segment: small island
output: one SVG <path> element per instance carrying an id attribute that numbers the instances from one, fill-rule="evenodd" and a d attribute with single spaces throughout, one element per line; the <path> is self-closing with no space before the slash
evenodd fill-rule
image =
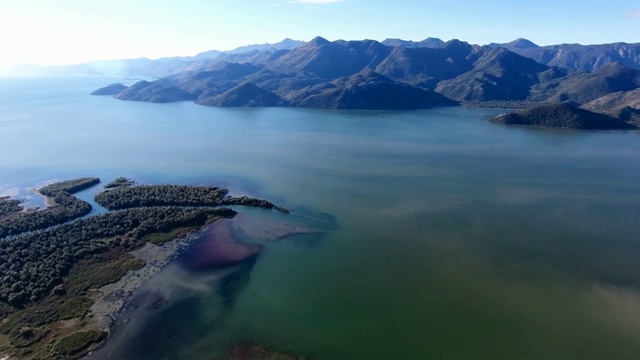
<path id="1" fill-rule="evenodd" d="M 635 125 L 622 119 L 576 107 L 574 104 L 566 102 L 564 103 L 555 103 L 536 106 L 529 109 L 508 113 L 504 113 L 490 119 L 489 122 L 511 125 L 524 125 L 555 128 L 570 129 L 593 130 L 616 130 L 637 129 Z"/>
<path id="2" fill-rule="evenodd" d="M 49 207 L 43 210 L 24 211 L 19 201 L 4 197 L 0 199 L 0 223 L 5 229 L 0 238 L 0 353 L 12 356 L 38 359 L 59 358 L 78 358 L 102 345 L 109 333 L 112 317 L 117 315 L 122 299 L 115 305 L 97 296 L 101 287 L 121 284 L 120 279 L 131 270 L 148 268 L 143 274 L 148 277 L 161 268 L 182 245 L 188 244 L 183 239 L 219 219 L 235 217 L 236 212 L 224 205 L 254 206 L 288 212 L 267 201 L 248 197 L 231 198 L 226 196 L 228 191 L 219 187 L 164 185 L 138 185 L 122 177 L 109 184 L 94 199 L 110 211 L 102 214 L 81 218 L 90 212 L 91 205 L 76 198 L 71 194 L 99 183 L 99 178 L 84 178 L 47 185 L 37 191 L 52 201 Z M 148 254 L 150 248 L 160 244 L 170 245 L 154 258 L 153 265 L 134 255 L 141 250 Z M 122 282 L 122 286 L 136 287 L 143 280 Z M 98 299 L 101 306 L 93 306 Z"/>

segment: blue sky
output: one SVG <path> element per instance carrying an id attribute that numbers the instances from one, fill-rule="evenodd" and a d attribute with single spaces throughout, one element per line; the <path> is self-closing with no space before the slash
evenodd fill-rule
<path id="1" fill-rule="evenodd" d="M 472 43 L 507 42 L 521 36 L 542 45 L 560 43 L 579 43 L 640 42 L 640 1 L 553 0 L 524 1 L 510 0 L 208 0 L 0 0 L 2 4 L 0 15 L 0 43 L 3 48 L 0 66 L 27 63 L 50 64 L 67 64 L 93 60 L 144 57 L 154 58 L 177 55 L 192 55 L 209 49 L 228 50 L 242 45 L 277 42 L 286 37 L 307 41 L 318 35 L 330 40 L 383 39 L 391 37 L 413 40 L 436 37 L 446 40 L 456 38 Z"/>

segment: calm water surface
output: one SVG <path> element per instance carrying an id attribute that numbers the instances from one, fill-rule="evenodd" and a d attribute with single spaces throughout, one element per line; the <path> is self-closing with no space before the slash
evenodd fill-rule
<path id="1" fill-rule="evenodd" d="M 640 181 L 640 135 L 636 132 L 583 132 L 504 127 L 482 121 L 497 111 L 452 108 L 405 112 L 334 111 L 295 109 L 218 109 L 186 103 L 152 104 L 120 101 L 86 94 L 115 80 L 96 77 L 0 80 L 0 193 L 23 197 L 36 207 L 40 202 L 28 190 L 50 180 L 99 175 L 105 182 L 122 175 L 146 183 L 219 184 L 236 192 L 266 198 L 293 210 L 292 217 L 253 210 L 241 210 L 247 221 L 235 229 L 238 241 L 261 244 L 265 249 L 255 262 L 219 271 L 192 273 L 178 260 L 140 289 L 138 296 L 162 292 L 170 301 L 152 314 L 132 309 L 129 330 L 117 329 L 113 342 L 100 354 L 124 352 L 143 358 L 175 358 L 208 359 L 238 341 L 255 341 L 322 359 L 460 357 L 640 357 Z M 274 242 L 260 235 L 271 223 L 294 222 L 322 230 L 320 234 L 298 234 Z M 99 187 L 81 192 L 80 197 L 90 200 Z"/>

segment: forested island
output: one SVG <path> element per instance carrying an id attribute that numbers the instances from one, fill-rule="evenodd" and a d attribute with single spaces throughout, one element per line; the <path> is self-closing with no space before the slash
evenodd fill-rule
<path id="1" fill-rule="evenodd" d="M 0 352 L 9 355 L 38 359 L 59 358 L 78 358 L 100 345 L 107 337 L 109 331 L 89 317 L 89 309 L 94 301 L 92 290 L 117 281 L 128 271 L 146 266 L 144 261 L 129 254 L 147 244 L 159 244 L 193 232 L 221 218 L 232 218 L 237 212 L 222 205 L 246 205 L 286 211 L 267 201 L 247 197 L 227 198 L 228 190 L 217 187 L 162 185 L 133 186 L 135 182 L 122 178 L 106 185 L 104 190 L 96 195 L 96 202 L 111 210 L 106 213 L 77 219 L 91 212 L 91 205 L 74 197 L 73 193 L 99 183 L 96 177 L 54 183 L 37 191 L 54 202 L 44 210 L 24 210 L 20 201 L 4 197 L 0 199 L 0 222 L 5 230 L 0 237 Z"/>
<path id="2" fill-rule="evenodd" d="M 636 126 L 619 118 L 579 108 L 569 103 L 559 103 L 555 104 L 546 104 L 515 112 L 501 114 L 488 120 L 491 122 L 509 125 L 524 125 L 568 129 L 595 130 L 608 130 L 635 129 Z"/>
<path id="3" fill-rule="evenodd" d="M 288 212 L 286 209 L 276 206 L 270 202 L 245 196 L 241 197 L 232 197 L 226 198 L 228 190 L 215 187 L 185 186 L 177 185 L 169 185 L 137 186 L 133 187 L 126 183 L 117 187 L 110 184 L 106 185 L 113 188 L 113 190 L 101 192 L 95 197 L 95 201 L 102 206 L 110 210 L 116 210 L 145 206 L 209 206 L 232 205 L 240 205 L 275 209 L 282 212 Z"/>

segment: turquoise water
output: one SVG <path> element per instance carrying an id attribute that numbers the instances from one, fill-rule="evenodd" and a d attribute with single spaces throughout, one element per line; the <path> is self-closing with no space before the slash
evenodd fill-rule
<path id="1" fill-rule="evenodd" d="M 117 79 L 81 77 L 38 79 L 1 79 L 0 87 L 0 192 L 30 197 L 28 189 L 50 180 L 99 175 L 105 182 L 122 175 L 147 183 L 219 184 L 237 192 L 265 198 L 291 209 L 296 215 L 329 222 L 320 235 L 296 235 L 277 241 L 261 241 L 264 250 L 254 263 L 222 272 L 185 275 L 178 262 L 153 279 L 155 286 L 180 295 L 163 310 L 139 322 L 140 329 L 162 325 L 178 336 L 158 353 L 151 352 L 135 333 L 124 337 L 141 357 L 208 359 L 233 342 L 252 340 L 322 359 L 352 358 L 499 357 L 640 357 L 640 221 L 640 138 L 638 132 L 584 132 L 505 127 L 482 121 L 498 111 L 456 108 L 406 112 L 329 111 L 301 109 L 218 109 L 186 103 L 152 104 L 120 101 L 86 94 Z M 226 273 L 238 274 L 232 305 L 226 304 L 219 288 Z M 80 194 L 88 200 L 98 188 Z M 266 215 L 248 211 L 250 219 Z"/>

